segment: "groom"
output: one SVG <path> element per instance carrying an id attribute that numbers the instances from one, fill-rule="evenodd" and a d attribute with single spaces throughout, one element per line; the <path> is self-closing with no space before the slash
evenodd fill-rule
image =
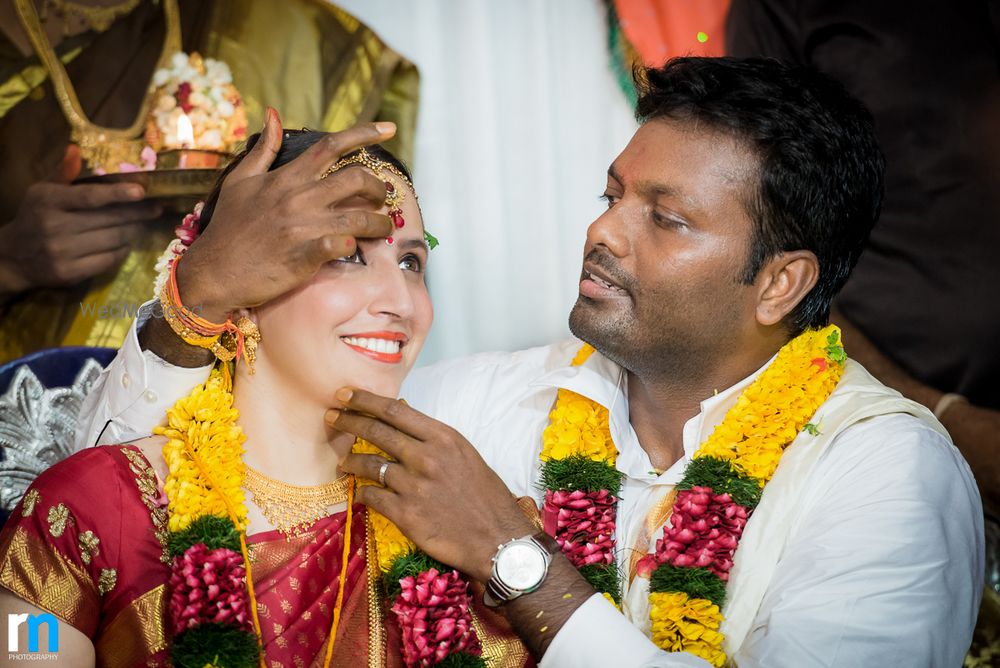
<path id="1" fill-rule="evenodd" d="M 667 652 L 650 642 L 649 573 L 633 566 L 656 548 L 686 465 L 738 401 L 748 421 L 779 421 L 784 415 L 754 416 L 754 400 L 740 395 L 772 366 L 777 351 L 802 332 L 826 324 L 831 300 L 851 273 L 879 213 L 884 166 L 868 113 L 833 81 L 809 71 L 760 60 L 682 58 L 647 72 L 637 104 L 642 126 L 608 170 L 607 211 L 588 228 L 578 300 L 569 321 L 578 340 L 511 354 L 485 354 L 414 371 L 403 390 L 409 405 L 345 387 L 337 396 L 346 409 L 330 413 L 331 425 L 379 444 L 397 460 L 387 467 L 369 455 L 350 455 L 343 468 L 386 485 L 362 487 L 358 499 L 388 516 L 427 553 L 483 582 L 527 647 L 551 666 L 707 666 L 706 661 L 678 650 L 698 651 L 696 610 L 683 610 Z M 727 575 L 723 649 L 736 666 L 959 666 L 970 641 L 982 585 L 983 547 L 980 501 L 970 471 L 940 426 L 926 410 L 885 388 L 849 359 L 840 382 L 788 448 L 745 528 Z M 538 453 L 560 388 L 606 408 L 623 483 L 617 510 L 615 557 L 624 575 L 622 614 L 594 589 L 525 516 L 511 494 L 542 500 Z M 81 430 L 91 445 L 108 423 L 112 438 L 148 431 L 169 405 L 207 375 L 205 352 L 187 347 L 157 320 L 149 320 L 139 333 L 145 352 L 131 338 L 107 373 L 101 394 L 89 400 L 99 418 Z M 241 267 L 220 267 L 228 230 L 268 219 L 268 201 L 237 211 L 224 189 L 208 235 L 191 247 L 181 288 L 219 315 L 282 293 L 302 270 L 281 247 L 246 248 Z M 243 294 L 244 285 L 220 295 L 212 276 L 247 274 L 272 276 L 269 294 Z M 247 171 L 226 183 L 232 193 L 244 178 L 261 178 L 280 133 L 270 127 Z M 597 352 L 575 365 L 583 340 Z M 350 139 L 376 141 L 373 130 L 360 129 Z M 370 217 L 353 222 L 372 231 L 379 222 Z M 281 184 L 251 191 L 276 196 Z M 137 383 L 111 382 L 129 372 Z"/>

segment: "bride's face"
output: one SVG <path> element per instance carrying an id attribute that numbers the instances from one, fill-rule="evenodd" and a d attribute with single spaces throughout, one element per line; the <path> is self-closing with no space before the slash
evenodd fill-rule
<path id="1" fill-rule="evenodd" d="M 406 194 L 401 207 L 406 225 L 394 232 L 391 246 L 385 239 L 359 240 L 357 255 L 326 264 L 310 282 L 280 298 L 254 310 L 262 338 L 257 361 L 257 376 L 277 381 L 308 401 L 339 408 L 333 394 L 344 385 L 364 389 L 381 395 L 395 397 L 407 372 L 412 368 L 429 331 L 434 313 L 424 277 L 429 253 L 423 237 L 423 222 L 412 191 L 390 174 L 395 187 Z"/>

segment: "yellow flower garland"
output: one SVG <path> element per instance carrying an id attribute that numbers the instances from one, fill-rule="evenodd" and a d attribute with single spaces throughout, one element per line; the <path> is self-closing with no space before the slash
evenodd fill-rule
<path id="1" fill-rule="evenodd" d="M 809 330 L 784 345 L 774 360 L 751 385 L 746 388 L 718 426 L 694 454 L 692 458 L 710 457 L 729 462 L 735 471 L 753 479 L 763 488 L 773 475 L 785 450 L 794 440 L 835 388 L 844 370 L 839 347 L 839 329 L 832 325 L 820 330 Z M 718 668 L 725 664 L 726 656 L 722 648 L 724 636 L 717 631 L 723 618 L 717 606 L 707 599 L 691 599 L 682 592 L 651 592 L 650 597 L 654 642 L 667 651 L 686 651 L 705 659 Z M 840 354 L 831 356 L 831 346 L 837 346 Z"/>
<path id="2" fill-rule="evenodd" d="M 840 330 L 831 325 L 822 330 L 810 330 L 793 339 L 781 349 L 773 362 L 741 395 L 722 421 L 695 454 L 694 458 L 709 456 L 730 462 L 737 471 L 758 480 L 762 488 L 773 476 L 785 448 L 793 441 L 834 389 L 841 377 L 843 366 L 826 359 L 829 335 Z"/>
<path id="3" fill-rule="evenodd" d="M 178 401 L 167 412 L 167 426 L 154 428 L 154 432 L 169 439 L 162 452 L 169 471 L 163 487 L 168 500 L 168 525 L 171 532 L 182 532 L 200 517 L 209 515 L 229 519 L 238 531 L 253 627 L 258 646 L 262 646 L 262 636 L 246 538 L 248 515 L 242 486 L 245 467 L 242 459 L 245 435 L 237 423 L 239 413 L 233 406 L 232 382 L 228 367 L 215 367 L 206 382 Z M 349 489 L 344 551 L 337 595 L 324 665 L 329 667 L 336 638 L 343 599 L 349 553 L 354 485 Z M 260 652 L 260 667 L 264 668 L 264 654 Z"/>
<path id="4" fill-rule="evenodd" d="M 783 346 L 772 363 L 742 393 L 722 421 L 694 454 L 694 459 L 709 457 L 728 462 L 738 474 L 756 480 L 762 489 L 774 474 L 784 452 L 830 395 L 842 376 L 845 357 L 840 344 L 840 329 L 832 325 L 823 329 L 806 331 Z M 666 651 L 684 651 L 700 656 L 716 667 L 724 666 L 727 657 L 722 648 L 724 637 L 719 631 L 723 618 L 719 607 L 707 599 L 690 597 L 684 592 L 651 592 L 650 597 L 653 642 Z M 548 427 L 543 432 L 542 462 L 579 455 L 614 465 L 617 453 L 610 434 L 608 410 L 598 403 L 565 389 L 559 389 Z M 572 366 L 582 365 L 595 350 L 586 343 L 573 359 Z"/>
<path id="5" fill-rule="evenodd" d="M 553 408 L 549 415 L 550 423 L 543 432 L 543 447 L 540 457 L 542 463 L 574 457 L 583 457 L 595 462 L 601 462 L 614 469 L 618 452 L 611 437 L 608 411 L 602 406 L 572 391 L 560 388 Z M 572 366 L 580 366 L 593 354 L 594 348 L 586 343 L 577 353 L 572 361 Z M 603 590 L 602 595 L 620 611 L 620 605 L 609 592 Z"/>
<path id="6" fill-rule="evenodd" d="M 164 488 L 168 499 L 169 531 L 176 532 L 184 530 L 202 514 L 229 518 L 229 508 L 234 510 L 237 529 L 244 532 L 247 525 L 247 514 L 242 487 L 244 464 L 242 459 L 245 436 L 237 424 L 238 412 L 233 406 L 233 397 L 229 380 L 216 368 L 207 382 L 179 401 L 167 411 L 167 426 L 154 428 L 154 433 L 165 436 L 169 441 L 162 450 L 169 472 Z M 212 471 L 215 488 L 203 478 L 200 471 Z"/>
<path id="7" fill-rule="evenodd" d="M 550 423 L 543 432 L 543 449 L 541 455 L 542 461 L 557 460 L 576 455 L 586 457 L 594 461 L 603 461 L 614 467 L 616 460 L 617 452 L 610 434 L 608 411 L 602 406 L 578 394 L 566 389 L 559 389 L 554 407 L 550 414 Z M 582 365 L 595 350 L 586 343 L 573 359 L 572 366 Z"/>
<path id="8" fill-rule="evenodd" d="M 679 592 L 675 593 L 655 592 L 650 595 L 652 626 L 651 638 L 655 644 L 666 651 L 675 652 L 687 652 L 703 658 L 715 666 L 722 666 L 727 658 L 721 648 L 723 636 L 718 630 L 723 619 L 719 608 L 706 599 L 690 598 L 687 594 Z"/>

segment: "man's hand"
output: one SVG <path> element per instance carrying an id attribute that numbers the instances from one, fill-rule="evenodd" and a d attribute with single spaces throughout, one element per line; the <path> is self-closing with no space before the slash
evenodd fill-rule
<path id="1" fill-rule="evenodd" d="M 487 465 L 467 440 L 455 430 L 409 407 L 402 401 L 384 398 L 361 390 L 342 389 L 335 394 L 346 410 L 328 412 L 327 423 L 337 430 L 359 436 L 378 446 L 395 459 L 385 473 L 386 487 L 364 486 L 358 490 L 358 500 L 386 516 L 423 550 L 433 557 L 481 581 L 489 580 L 492 568 L 492 557 L 501 543 L 536 532 L 535 528 L 519 508 L 514 497 L 500 478 Z M 342 463 L 342 470 L 377 482 L 380 467 L 386 460 L 377 455 L 351 454 Z"/>
<path id="2" fill-rule="evenodd" d="M 385 473 L 386 487 L 362 486 L 356 499 L 389 518 L 427 554 L 483 583 L 492 575 L 492 558 L 500 544 L 536 532 L 501 479 L 487 465 L 461 433 L 408 407 L 405 403 L 358 390 L 342 389 L 335 395 L 346 410 L 331 410 L 326 421 L 332 428 L 359 436 L 378 446 L 395 459 Z M 543 656 L 552 640 L 579 606 L 595 594 L 594 590 L 562 554 L 554 555 L 546 578 L 541 587 L 508 603 L 504 613 L 517 634 L 538 658 Z M 342 462 L 342 470 L 375 481 L 385 460 L 377 455 L 351 454 Z"/>
<path id="3" fill-rule="evenodd" d="M 142 222 L 158 218 L 161 207 L 144 201 L 144 189 L 138 184 L 99 185 L 95 184 L 69 185 L 81 170 L 80 148 L 72 144 L 67 150 L 55 181 L 36 183 L 29 187 L 13 220 L 0 227 L 0 295 L 12 295 L 37 287 L 55 287 L 73 285 L 116 266 L 123 261 L 141 230 Z"/>
<path id="4" fill-rule="evenodd" d="M 282 128 L 276 112 L 268 108 L 266 125 L 260 140 L 238 166 L 227 176 L 209 225 L 185 255 L 178 269 L 178 288 L 186 306 L 202 306 L 201 316 L 219 323 L 237 309 L 257 306 L 288 292 L 313 276 L 324 263 L 356 253 L 356 238 L 388 237 L 394 228 L 388 216 L 376 213 L 384 204 L 386 190 L 384 182 L 362 169 L 344 170 L 321 179 L 326 170 L 342 156 L 364 146 L 386 140 L 396 132 L 393 124 L 365 124 L 325 137 L 293 161 L 273 171 L 268 171 L 281 146 Z"/>
<path id="5" fill-rule="evenodd" d="M 262 137 L 244 159 L 226 178 L 209 224 L 185 253 L 177 272 L 178 290 L 185 306 L 199 309 L 199 315 L 213 322 L 223 322 L 235 310 L 257 306 L 282 295 L 310 279 L 327 262 L 356 253 L 357 238 L 388 237 L 394 228 L 388 216 L 376 212 L 385 204 L 385 183 L 363 169 L 348 169 L 320 178 L 340 157 L 362 147 L 384 141 L 396 132 L 392 123 L 364 124 L 326 137 L 291 162 L 275 170 L 268 171 L 282 144 L 282 126 L 275 110 L 268 108 Z M 149 320 L 139 334 L 140 346 L 174 365 L 192 367 L 206 365 L 214 359 L 209 351 L 189 345 L 176 336 L 162 317 Z"/>

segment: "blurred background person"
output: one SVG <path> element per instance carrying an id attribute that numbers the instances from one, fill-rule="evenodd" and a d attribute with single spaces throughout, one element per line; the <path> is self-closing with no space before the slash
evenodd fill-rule
<path id="1" fill-rule="evenodd" d="M 881 216 L 863 256 L 835 304 L 834 321 L 840 324 L 853 356 L 883 382 L 934 411 L 972 467 L 982 494 L 987 521 L 987 588 L 976 636 L 965 666 L 995 665 L 1000 652 L 1000 601 L 995 594 L 1000 582 L 1000 383 L 1000 311 L 996 296 L 1000 288 L 1000 265 L 994 256 L 1000 245 L 1000 4 L 994 0 L 839 2 L 772 0 L 732 0 L 726 31 L 727 52 L 736 56 L 762 55 L 811 66 L 837 78 L 872 110 L 886 162 L 886 190 Z"/>
<path id="2" fill-rule="evenodd" d="M 152 223 L 162 210 L 126 188 L 68 185 L 82 170 L 80 151 L 68 147 L 72 132 L 100 133 L 102 128 L 126 128 L 145 119 L 136 119 L 150 88 L 150 80 L 165 49 L 178 48 L 228 63 L 245 105 L 251 133 L 262 125 L 265 105 L 280 109 L 287 127 L 336 131 L 366 120 L 392 120 L 400 130 L 390 147 L 407 160 L 412 154 L 418 83 L 417 70 L 350 14 L 322 0 L 17 0 L 0 4 L 0 172 L 5 176 L 0 184 L 0 363 L 36 350 L 63 345 L 118 347 L 131 321 L 131 314 L 100 318 L 93 306 L 140 304 L 150 298 L 154 263 L 172 236 L 179 215 Z M 65 72 L 50 72 L 38 55 L 31 33 L 65 65 Z M 81 114 L 67 113 L 69 94 L 78 98 Z M 165 19 L 171 10 L 179 10 L 179 26 Z"/>

